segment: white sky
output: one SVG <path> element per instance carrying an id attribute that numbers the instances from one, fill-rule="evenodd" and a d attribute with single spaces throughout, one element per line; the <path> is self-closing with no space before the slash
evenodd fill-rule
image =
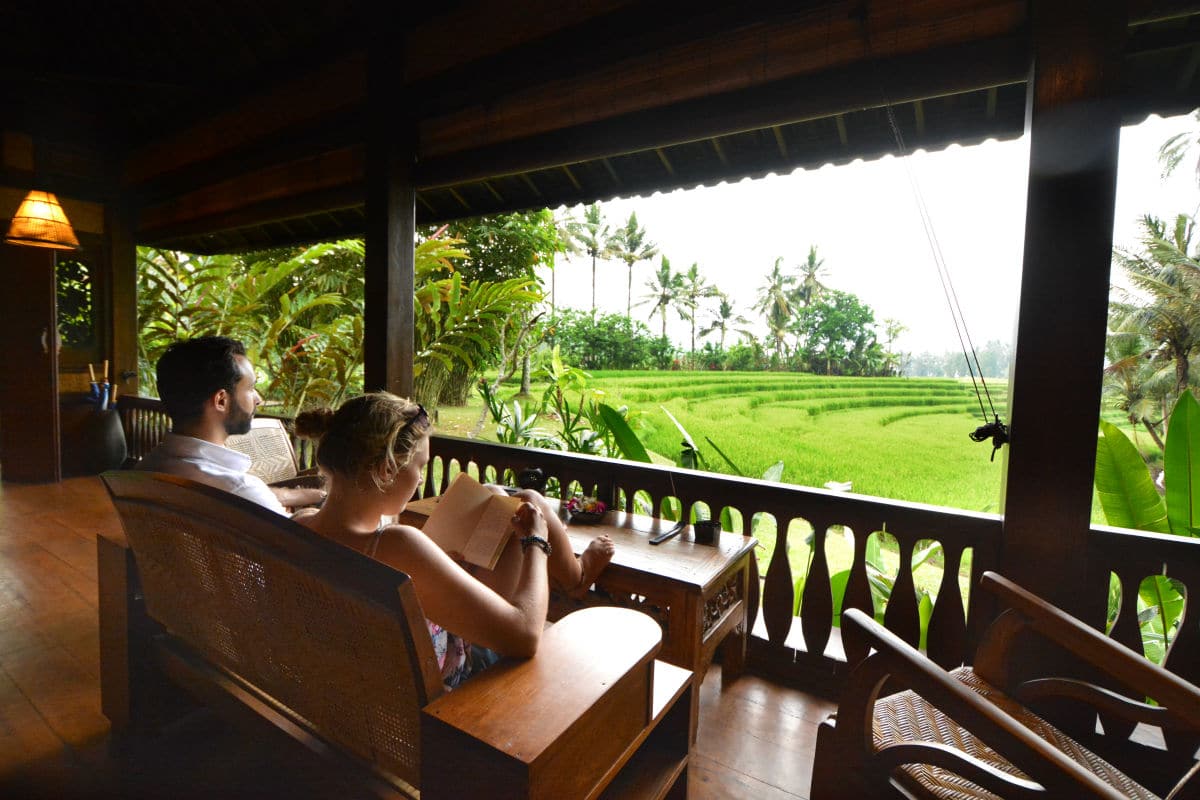
<path id="1" fill-rule="evenodd" d="M 701 274 L 731 297 L 738 312 L 753 320 L 752 305 L 777 257 L 784 257 L 784 267 L 795 270 L 815 243 L 826 267 L 825 284 L 854 294 L 874 309 L 877 322 L 894 317 L 908 328 L 898 341 L 899 349 L 910 352 L 958 350 L 958 338 L 903 161 L 889 158 L 704 188 L 603 202 L 604 218 L 615 230 L 632 211 L 677 272 L 697 262 Z M 1018 300 L 1029 146 L 1025 139 L 913 154 L 910 163 L 970 334 L 977 347 L 993 339 L 1012 342 Z M 1168 219 L 1180 212 L 1196 213 L 1200 195 L 1191 162 L 1183 164 L 1168 181 L 1161 180 L 1156 151 L 1173 134 L 1196 129 L 1192 116 L 1153 118 L 1122 133 L 1114 241 L 1117 246 L 1137 246 L 1139 218 L 1147 212 Z M 591 300 L 590 258 L 559 258 L 556 296 L 559 307 L 589 308 Z M 597 310 L 625 313 L 627 268 L 621 261 L 597 263 Z M 662 328 L 658 316 L 648 320 L 649 305 L 637 306 L 660 259 L 633 267 L 633 313 L 655 333 Z M 690 327 L 671 312 L 667 332 L 677 344 L 687 346 Z M 701 312 L 701 325 L 712 317 Z M 559 212 L 583 213 L 580 207 Z"/>

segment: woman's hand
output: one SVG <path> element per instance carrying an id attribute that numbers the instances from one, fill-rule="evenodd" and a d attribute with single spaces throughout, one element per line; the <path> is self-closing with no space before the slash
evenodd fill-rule
<path id="1" fill-rule="evenodd" d="M 540 506 L 527 501 L 520 505 L 513 517 L 513 525 L 518 535 L 522 537 L 531 535 L 546 539 L 548 535 L 548 525 Z"/>

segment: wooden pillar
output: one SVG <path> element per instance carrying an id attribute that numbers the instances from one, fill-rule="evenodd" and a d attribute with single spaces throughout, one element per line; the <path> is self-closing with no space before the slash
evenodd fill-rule
<path id="1" fill-rule="evenodd" d="M 1011 578 L 1060 607 L 1094 623 L 1103 612 L 1104 592 L 1081 591 L 1085 578 L 1106 329 L 1120 121 L 1115 95 L 1119 57 L 1127 25 L 1125 4 L 1116 0 L 1096 0 L 1085 11 L 1069 0 L 1033 0 L 1032 8 L 1033 62 L 1028 92 L 1026 129 L 1031 142 L 1023 269 L 1010 398 L 1011 444 L 1008 451 L 1003 503 L 1002 570 Z"/>
<path id="2" fill-rule="evenodd" d="M 417 141 L 415 122 L 404 115 L 406 105 L 403 87 L 403 37 L 398 8 L 384 4 L 377 13 L 368 63 L 368 122 L 366 178 L 366 272 L 364 322 L 364 383 L 366 391 L 386 390 L 409 398 L 413 392 L 414 312 L 415 187 L 413 177 Z"/>
<path id="3" fill-rule="evenodd" d="M 108 250 L 107 261 L 111 278 L 109 282 L 107 319 L 110 327 L 107 338 L 109 356 L 112 360 L 112 376 L 119 387 L 119 395 L 136 395 L 138 388 L 137 256 L 129 215 L 119 203 L 113 202 L 106 207 L 105 220 L 106 241 Z"/>
<path id="4" fill-rule="evenodd" d="M 4 290 L 0 302 L 0 341 L 4 342 L 5 369 L 0 372 L 0 480 L 38 483 L 59 482 L 62 476 L 60 445 L 60 413 L 58 389 L 58 354 L 55 346 L 56 316 L 55 250 L 0 243 L 0 273 L 4 280 Z M 0 218 L 6 232 L 9 220 Z"/>

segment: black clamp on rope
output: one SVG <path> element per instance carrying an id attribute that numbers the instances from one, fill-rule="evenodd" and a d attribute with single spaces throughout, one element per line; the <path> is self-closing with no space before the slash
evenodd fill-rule
<path id="1" fill-rule="evenodd" d="M 981 425 L 968 435 L 974 442 L 982 442 L 990 438 L 992 440 L 993 448 L 990 461 L 994 461 L 996 451 L 1009 442 L 1009 432 L 1007 426 L 1003 424 L 997 414 L 992 422 Z"/>

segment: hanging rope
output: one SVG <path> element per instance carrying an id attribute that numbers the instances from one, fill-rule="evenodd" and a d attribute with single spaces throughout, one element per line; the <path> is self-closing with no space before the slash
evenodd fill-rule
<path id="1" fill-rule="evenodd" d="M 897 157 L 904 166 L 946 300 L 982 415 L 983 423 L 968 435 L 975 443 L 991 439 L 993 446 L 991 461 L 998 449 L 1009 441 L 1008 428 L 1001 420 L 990 395 L 969 331 L 926 204 L 916 176 L 909 161 L 909 153 L 873 53 L 867 22 L 869 13 L 864 3 L 860 20 L 862 26 L 867 58 L 874 71 L 882 102 L 896 145 Z"/>

